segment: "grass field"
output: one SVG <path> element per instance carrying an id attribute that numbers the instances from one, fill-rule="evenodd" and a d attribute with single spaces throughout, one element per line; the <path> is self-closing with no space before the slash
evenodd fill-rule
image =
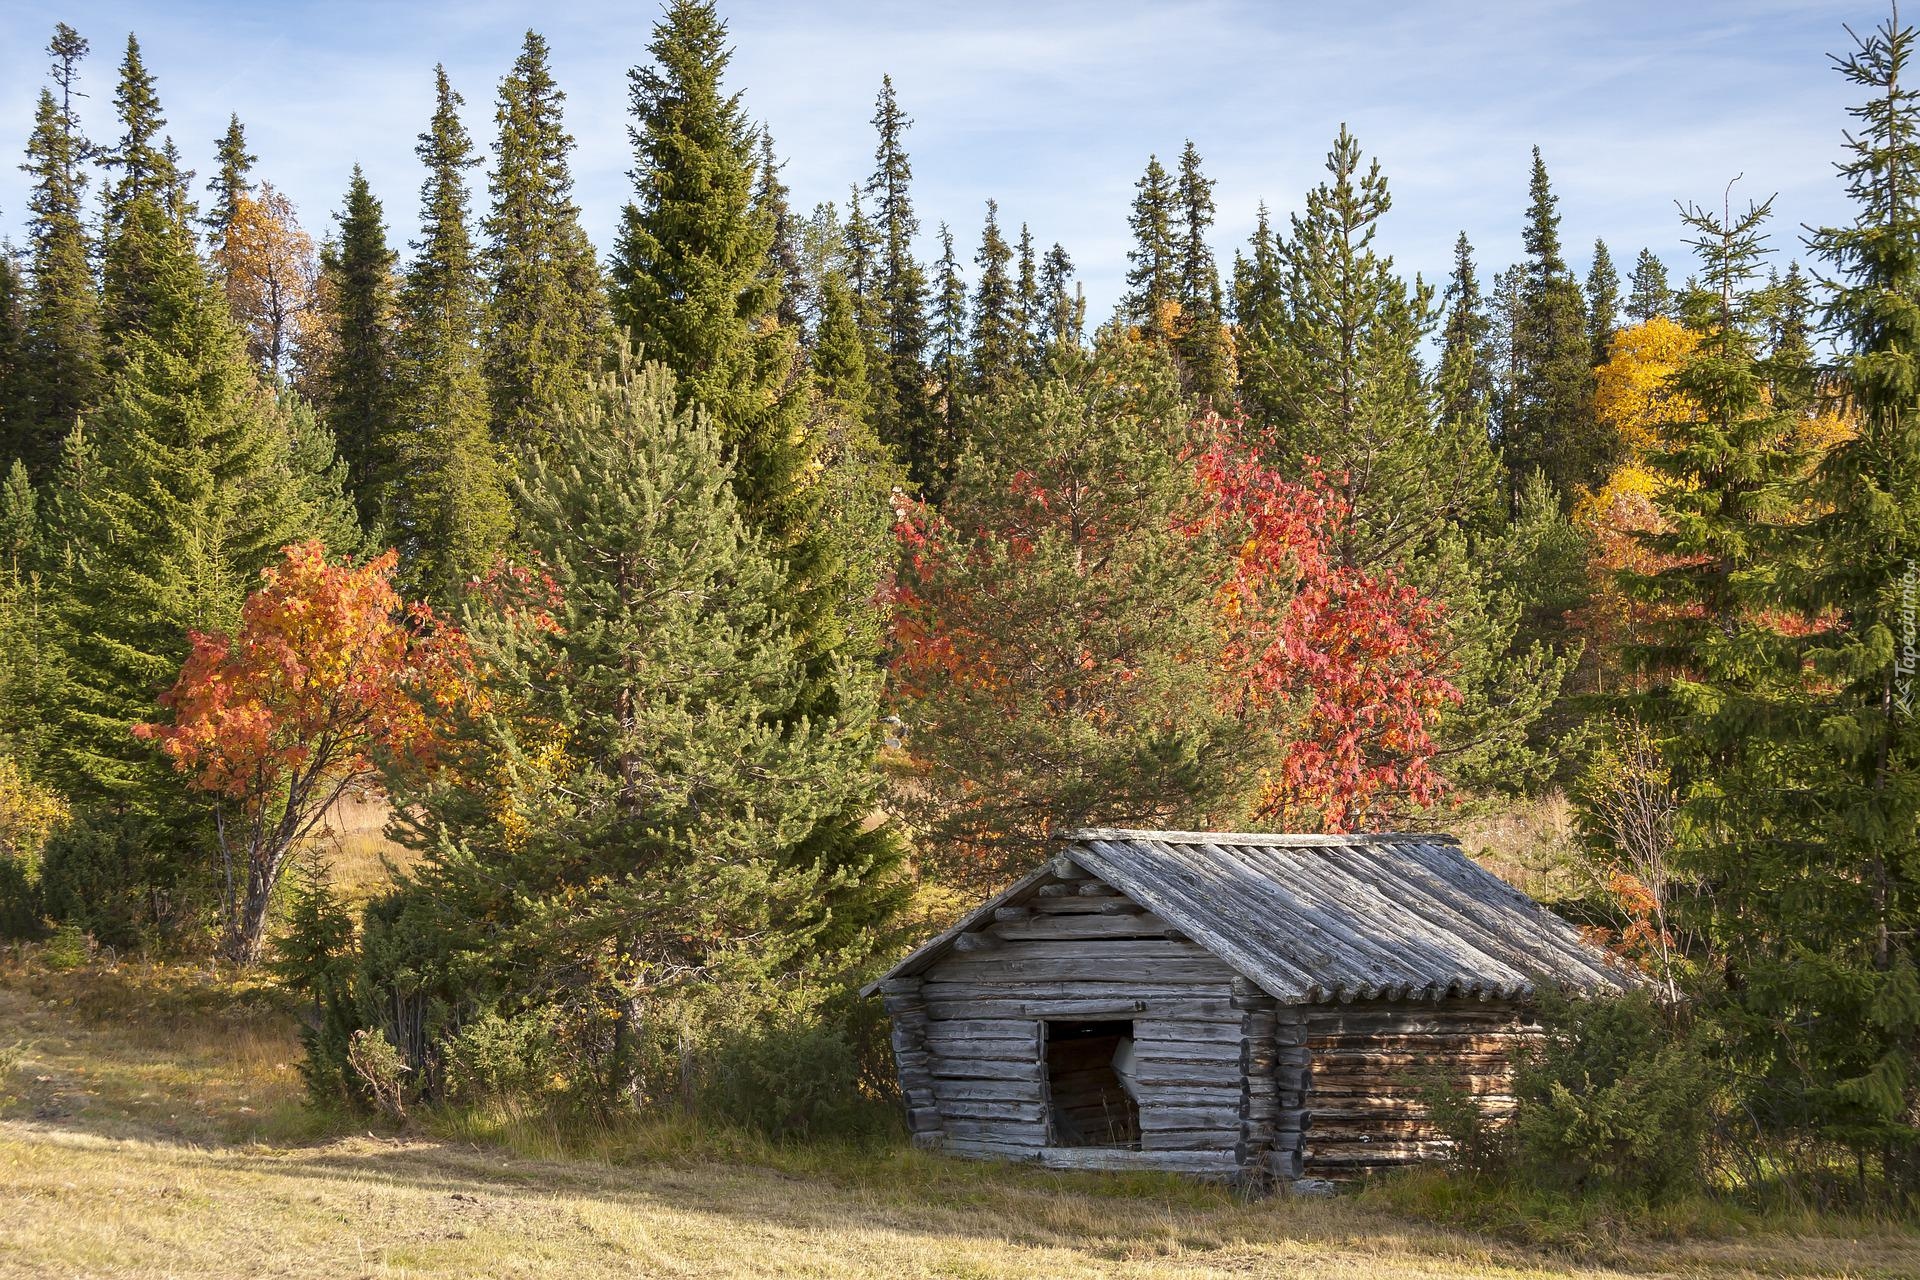
<path id="1" fill-rule="evenodd" d="M 485 1144 L 429 1128 L 405 1134 L 347 1132 L 302 1107 L 290 1006 L 268 986 L 231 983 L 202 968 L 124 964 L 50 973 L 33 954 L 0 960 L 0 1276 L 329 1277 L 599 1276 L 1312 1277 L 1920 1275 L 1920 1238 L 1883 1225 L 1797 1235 L 1721 1223 L 1710 1237 L 1664 1242 L 1600 1232 L 1571 1250 L 1540 1251 L 1419 1224 L 1393 1214 L 1380 1197 L 1244 1202 L 1221 1190 L 1163 1178 L 1053 1174 L 945 1160 L 905 1150 L 774 1149 L 672 1126 L 601 1135 L 589 1154 L 564 1155 L 536 1129 L 511 1127 Z"/>

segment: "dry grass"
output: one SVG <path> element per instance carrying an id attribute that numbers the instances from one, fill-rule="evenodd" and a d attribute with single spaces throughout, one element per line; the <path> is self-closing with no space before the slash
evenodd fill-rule
<path id="1" fill-rule="evenodd" d="M 431 1137 L 345 1136 L 299 1106 L 290 1010 L 271 990 L 186 968 L 124 965 L 55 974 L 20 956 L 0 962 L 0 1276 L 491 1276 L 1096 1277 L 1458 1277 L 1819 1275 L 1891 1277 L 1920 1275 L 1920 1243 L 1888 1228 L 1850 1238 L 1765 1236 L 1676 1245 L 1614 1245 L 1579 1262 L 1412 1223 L 1367 1200 L 1242 1202 L 1220 1189 L 1167 1178 L 1054 1174 L 952 1161 L 901 1149 L 775 1148 L 668 1125 L 604 1131 L 585 1141 L 512 1116 Z"/>
<path id="2" fill-rule="evenodd" d="M 314 838 L 317 851 L 325 861 L 333 888 L 349 903 L 364 903 L 392 883 L 392 869 L 407 869 L 418 857 L 413 851 L 387 838 L 384 831 L 391 813 L 385 797 L 373 791 L 346 794 L 326 817 L 325 829 Z"/>

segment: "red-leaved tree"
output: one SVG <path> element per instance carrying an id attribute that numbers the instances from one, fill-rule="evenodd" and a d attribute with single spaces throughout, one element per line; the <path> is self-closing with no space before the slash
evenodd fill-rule
<path id="1" fill-rule="evenodd" d="M 1349 832 L 1378 820 L 1388 801 L 1426 805 L 1440 796 L 1444 782 L 1434 767 L 1433 721 L 1443 708 L 1460 700 L 1459 692 L 1439 671 L 1443 606 L 1389 572 L 1342 565 L 1334 550 L 1349 512 L 1337 492 L 1317 472 L 1297 481 L 1279 474 L 1228 429 L 1198 458 L 1198 474 L 1209 501 L 1193 535 L 1223 540 L 1227 557 L 1214 599 L 1228 638 L 1221 661 L 1222 694 L 1242 715 L 1280 717 L 1281 754 L 1262 780 L 1256 817 L 1289 826 Z"/>
<path id="2" fill-rule="evenodd" d="M 362 566 L 330 562 L 319 541 L 285 547 L 282 560 L 263 572 L 263 584 L 247 599 L 235 634 L 192 633 L 190 653 L 173 687 L 159 699 L 173 714 L 172 722 L 135 725 L 135 735 L 155 742 L 197 789 L 211 793 L 225 875 L 223 909 L 224 950 L 235 963 L 252 964 L 261 954 L 269 903 L 292 854 L 347 789 L 370 780 L 381 767 L 425 767 L 435 755 L 440 717 L 471 696 L 470 661 L 464 637 L 422 604 L 404 604 L 391 585 L 397 558 L 392 551 Z"/>

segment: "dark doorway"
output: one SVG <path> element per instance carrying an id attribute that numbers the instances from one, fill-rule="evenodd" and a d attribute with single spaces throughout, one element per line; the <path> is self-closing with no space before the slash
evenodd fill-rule
<path id="1" fill-rule="evenodd" d="M 1046 1050 L 1051 1101 L 1050 1122 L 1052 1144 L 1061 1146 L 1138 1148 L 1140 1133 L 1138 1108 L 1116 1068 L 1116 1054 L 1131 1055 L 1133 1027 L 1130 1021 L 1048 1022 Z"/>

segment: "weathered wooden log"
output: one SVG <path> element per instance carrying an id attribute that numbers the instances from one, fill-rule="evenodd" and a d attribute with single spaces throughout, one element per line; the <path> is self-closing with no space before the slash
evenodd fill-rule
<path id="1" fill-rule="evenodd" d="M 996 909 L 993 914 L 996 922 L 1002 923 L 1030 920 L 1033 914 L 1032 909 L 1027 906 L 1004 906 Z"/>
<path id="2" fill-rule="evenodd" d="M 924 1033 L 927 1043 L 934 1044 L 977 1037 L 998 1038 L 1015 1038 L 1024 1037 L 1037 1042 L 1040 1026 L 1036 1020 L 1021 1018 L 978 1018 L 974 1019 L 952 1019 L 930 1022 Z"/>
<path id="3" fill-rule="evenodd" d="M 1195 1150 L 1229 1154 L 1238 1164 L 1239 1160 L 1235 1146 L 1238 1135 L 1235 1129 L 1222 1127 L 1199 1130 L 1156 1130 L 1143 1132 L 1141 1136 L 1142 1150 Z"/>
<path id="4" fill-rule="evenodd" d="M 1217 1107 L 1142 1105 L 1139 1110 L 1141 1132 L 1153 1130 L 1196 1129 L 1239 1130 L 1240 1115 L 1238 1106 L 1223 1106 Z"/>
<path id="5" fill-rule="evenodd" d="M 1062 855 L 1053 858 L 1049 865 L 1049 871 L 1056 879 L 1064 881 L 1078 881 L 1091 878 L 1095 874 L 1083 868 L 1068 856 Z"/>
<path id="6" fill-rule="evenodd" d="M 1037 1039 L 1031 1036 L 1010 1039 L 977 1037 L 929 1044 L 929 1054 L 937 1060 L 972 1059 L 1033 1062 L 1039 1060 L 1040 1054 Z"/>
<path id="7" fill-rule="evenodd" d="M 930 1027 L 942 1021 L 980 1017 L 1050 1020 L 1137 1020 L 1145 1018 L 1161 1022 L 1197 1025 L 1220 1025 L 1220 1014 L 1229 1012 L 1224 1001 L 1202 996 L 1094 999 L 1024 998 L 1004 992 L 1000 998 L 982 998 L 956 1002 L 940 1001 L 929 1003 Z"/>
<path id="8" fill-rule="evenodd" d="M 1148 1041 L 1230 1043 L 1239 1044 L 1244 1034 L 1241 1024 L 1231 1022 L 1205 1022 L 1177 1021 L 1155 1018 L 1139 1018 L 1134 1020 L 1134 1040 L 1143 1046 Z"/>
<path id="9" fill-rule="evenodd" d="M 1016 1081 L 1042 1081 L 1045 1075 L 1044 1065 L 1038 1062 L 980 1058 L 962 1058 L 939 1055 L 931 1066 L 932 1079 L 959 1078 Z"/>
<path id="10" fill-rule="evenodd" d="M 1078 896 L 1085 898 L 1107 898 L 1124 896 L 1119 889 L 1109 884 L 1098 881 L 1090 881 L 1078 885 L 1076 891 Z"/>
<path id="11" fill-rule="evenodd" d="M 1166 939 L 1175 931 L 1165 920 L 1149 913 L 1106 914 L 1095 912 L 1067 915 L 1044 915 L 996 924 L 993 933 L 1002 939 L 1029 941 L 1070 941 L 1082 939 L 1124 939 L 1153 938 Z"/>
<path id="12" fill-rule="evenodd" d="M 1036 916 L 1087 914 L 1121 915 L 1143 913 L 1145 909 L 1130 899 L 1105 897 L 1099 898 L 1052 895 L 1035 900 L 1031 905 Z"/>
<path id="13" fill-rule="evenodd" d="M 1237 1105 L 1238 1093 L 1233 1084 L 1194 1085 L 1190 1086 L 1153 1084 L 1141 1086 L 1139 1100 L 1140 1106 L 1186 1106 L 1231 1107 Z"/>
<path id="14" fill-rule="evenodd" d="M 1034 944 L 1006 943 L 1000 952 L 989 955 L 950 954 L 936 969 L 940 980 L 1006 984 L 1029 982 L 1067 983 L 1104 981 L 1116 983 L 1168 985 L 1181 982 L 1213 985 L 1223 975 L 1219 962 L 1209 957 L 1104 956 L 1073 953 L 1015 958 L 1005 954 L 1014 947 Z M 1138 945 L 1133 943 L 1117 942 L 1103 944 L 1112 947 Z M 1180 945 L 1163 941 L 1162 946 Z"/>
<path id="15" fill-rule="evenodd" d="M 1105 1170 L 1155 1169 L 1176 1172 L 1230 1176 L 1237 1171 L 1232 1156 L 1225 1152 L 1135 1151 L 1112 1148 L 1084 1147 L 1049 1147 L 1041 1153 L 1040 1162 L 1047 1167 L 1066 1169 Z"/>
<path id="16" fill-rule="evenodd" d="M 1036 1124 L 1045 1121 L 1047 1109 L 1043 1103 L 1030 1101 L 963 1099 L 952 1099 L 939 1104 L 939 1114 L 956 1119 L 995 1120 Z"/>
<path id="17" fill-rule="evenodd" d="M 963 1118 L 947 1115 L 943 1123 L 943 1128 L 950 1139 L 976 1139 L 1022 1145 L 1043 1146 L 1046 1140 L 1045 1126 L 1037 1121 L 1025 1122 L 1011 1120 Z"/>
<path id="18" fill-rule="evenodd" d="M 1135 1038 L 1135 1061 L 1195 1061 L 1226 1062 L 1238 1065 L 1243 1062 L 1243 1045 L 1236 1041 L 1207 1041 L 1197 1040 L 1141 1039 Z"/>
<path id="19" fill-rule="evenodd" d="M 987 1000 L 1019 1000 L 1037 1004 L 1097 1000 L 1132 1002 L 1136 1007 L 1163 1000 L 1186 1008 L 1189 1001 L 1217 1000 L 1220 1013 L 1231 1013 L 1217 983 L 1182 981 L 1131 981 L 1063 980 L 1043 982 L 1009 975 L 998 981 L 986 967 L 970 964 L 963 975 L 957 967 L 949 971 L 955 976 L 928 982 L 926 1000 L 929 1013 L 938 1020 L 937 1006 L 958 1001 Z"/>
<path id="20" fill-rule="evenodd" d="M 997 951 L 1003 944 L 1000 938 L 990 933 L 977 931 L 962 932 L 953 941 L 953 951 L 962 954 L 971 954 Z"/>
<path id="21" fill-rule="evenodd" d="M 1018 1080 L 955 1078 L 933 1078 L 931 1082 L 931 1092 L 944 1105 L 950 1102 L 971 1101 L 1038 1101 L 1043 1097 L 1039 1080 Z"/>

